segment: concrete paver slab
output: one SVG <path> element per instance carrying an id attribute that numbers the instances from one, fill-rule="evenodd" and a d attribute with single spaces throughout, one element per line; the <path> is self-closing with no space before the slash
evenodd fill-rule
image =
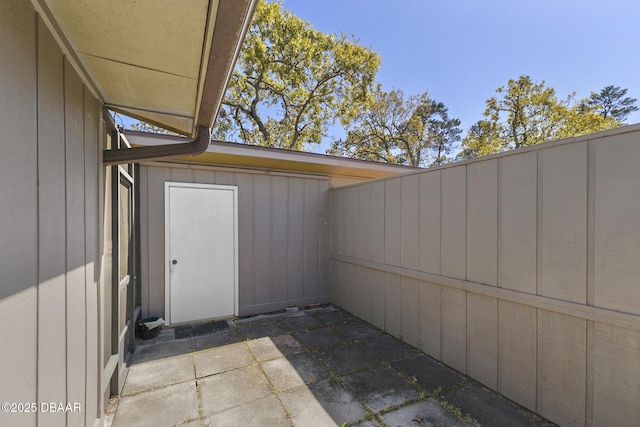
<path id="1" fill-rule="evenodd" d="M 194 380 L 130 396 L 123 397 L 120 401 L 113 422 L 112 427 L 129 427 L 133 426 L 140 427 L 168 427 L 194 420 L 199 418 L 196 384 Z"/>
<path id="2" fill-rule="evenodd" d="M 137 346 L 140 346 L 172 341 L 176 340 L 173 328 L 163 328 L 156 337 L 148 339 L 144 339 L 139 337 L 135 340 L 137 341 Z"/>
<path id="3" fill-rule="evenodd" d="M 293 355 L 287 357 L 287 360 L 298 373 L 302 379 L 307 384 L 309 384 L 321 381 L 327 379 L 330 375 L 326 368 L 312 355 L 306 352 Z"/>
<path id="4" fill-rule="evenodd" d="M 553 425 L 542 418 L 509 400 L 477 383 L 467 384 L 460 388 L 444 393 L 442 397 L 451 404 L 459 408 L 464 413 L 468 413 L 477 421 L 482 425 L 498 426 L 538 426 L 542 425 L 551 426 Z"/>
<path id="5" fill-rule="evenodd" d="M 361 322 L 355 322 L 357 323 L 338 324 L 333 326 L 337 331 L 348 339 L 354 341 L 361 341 L 370 339 L 377 338 L 382 335 L 382 331 L 378 329 Z"/>
<path id="6" fill-rule="evenodd" d="M 198 378 L 219 373 L 233 369 L 244 367 L 256 362 L 252 354 L 244 342 L 241 342 L 207 350 L 194 354 L 195 370 Z"/>
<path id="7" fill-rule="evenodd" d="M 275 345 L 282 354 L 286 356 L 287 355 L 294 354 L 306 351 L 302 346 L 300 342 L 293 337 L 294 336 L 288 334 L 276 336 L 271 338 L 271 342 Z"/>
<path id="8" fill-rule="evenodd" d="M 244 322 L 236 322 L 236 324 L 241 333 L 248 339 L 254 339 L 267 336 L 275 336 L 284 334 L 290 332 L 278 324 L 276 320 L 270 319 L 272 320 L 264 320 Z"/>
<path id="9" fill-rule="evenodd" d="M 274 387 L 276 391 L 281 391 L 295 387 L 304 385 L 305 383 L 295 368 L 291 365 L 287 359 L 283 358 L 279 358 L 262 363 L 262 367 L 266 375 Z"/>
<path id="10" fill-rule="evenodd" d="M 377 366 L 377 367 L 348 375 L 340 378 L 355 395 L 360 397 L 360 400 L 375 412 L 381 411 L 397 405 L 402 405 L 409 401 L 420 398 L 420 392 L 412 385 L 391 369 L 386 366 Z"/>
<path id="11" fill-rule="evenodd" d="M 368 351 L 369 351 L 382 360 L 388 362 L 415 357 L 420 354 L 416 349 L 408 345 L 389 335 L 381 334 L 380 335 L 364 340 L 359 341 L 358 344 L 364 347 Z"/>
<path id="12" fill-rule="evenodd" d="M 235 328 L 227 330 L 220 331 L 205 335 L 197 336 L 192 338 L 194 351 L 198 351 L 222 346 L 239 342 L 243 340 Z"/>
<path id="13" fill-rule="evenodd" d="M 343 343 L 344 341 L 343 337 L 342 337 L 332 330 L 327 328 L 321 328 L 303 332 L 297 332 L 292 335 L 306 347 L 312 350 L 320 348 Z"/>
<path id="14" fill-rule="evenodd" d="M 210 416 L 205 419 L 204 424 L 217 427 L 236 427 L 240 426 L 245 427 L 290 427 L 291 423 L 280 402 L 275 396 L 271 395 L 245 404 L 240 405 Z"/>
<path id="15" fill-rule="evenodd" d="M 193 360 L 190 354 L 135 364 L 130 367 L 122 394 L 125 396 L 165 386 L 195 379 Z"/>
<path id="16" fill-rule="evenodd" d="M 247 341 L 247 344 L 255 356 L 257 360 L 262 361 L 270 360 L 303 351 L 302 347 L 298 341 L 288 334 L 272 337 L 264 337 Z"/>
<path id="17" fill-rule="evenodd" d="M 411 405 L 397 409 L 382 416 L 383 420 L 390 426 L 413 426 L 454 427 L 467 427 L 469 424 L 456 417 L 443 408 L 439 403 L 432 399 L 427 400 L 415 403 Z"/>
<path id="18" fill-rule="evenodd" d="M 350 344 L 345 343 L 338 346 L 324 348 L 320 349 L 316 352 L 316 356 L 323 362 L 338 376 L 360 370 L 380 363 L 373 355 L 366 353 Z"/>
<path id="19" fill-rule="evenodd" d="M 414 358 L 396 361 L 391 363 L 392 367 L 406 375 L 407 377 L 415 379 L 415 383 L 430 393 L 440 388 L 444 390 L 463 383 L 467 380 L 463 375 L 451 368 L 423 354 Z"/>
<path id="20" fill-rule="evenodd" d="M 191 338 L 184 339 L 165 342 L 158 342 L 154 344 L 146 345 L 139 347 L 134 354 L 133 359 L 133 363 L 140 363 L 149 361 L 162 359 L 175 356 L 187 354 L 193 351 Z"/>
<path id="21" fill-rule="evenodd" d="M 342 388 L 336 381 L 331 380 L 315 384 L 309 387 L 300 387 L 286 391 L 280 394 L 280 399 L 289 412 L 296 427 L 303 427 L 340 426 L 344 423 L 353 423 L 367 416 L 367 411 L 354 397 Z"/>
<path id="22" fill-rule="evenodd" d="M 198 383 L 202 408 L 205 415 L 210 415 L 271 395 L 271 386 L 258 365 L 253 365 L 229 371 L 199 379 Z"/>
<path id="23" fill-rule="evenodd" d="M 327 324 L 345 323 L 354 321 L 354 317 L 342 310 L 329 308 L 325 310 L 319 311 L 315 311 L 311 313 L 312 316 L 321 320 Z"/>
<path id="24" fill-rule="evenodd" d="M 299 312 L 294 315 L 285 316 L 280 319 L 280 323 L 292 331 L 296 331 L 312 329 L 324 326 L 324 323 L 307 314 L 303 312 Z"/>

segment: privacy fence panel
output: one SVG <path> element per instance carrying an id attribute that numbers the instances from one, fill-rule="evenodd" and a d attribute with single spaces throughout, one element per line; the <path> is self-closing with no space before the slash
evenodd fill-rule
<path id="1" fill-rule="evenodd" d="M 331 190 L 331 289 L 333 302 L 436 358 L 561 425 L 640 425 L 640 398 L 640 124 L 443 167 Z"/>

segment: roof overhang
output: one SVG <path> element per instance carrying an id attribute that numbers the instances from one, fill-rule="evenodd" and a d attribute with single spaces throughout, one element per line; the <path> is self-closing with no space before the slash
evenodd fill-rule
<path id="1" fill-rule="evenodd" d="M 185 159 L 171 160 L 171 162 L 230 167 L 291 172 L 356 178 L 361 180 L 374 179 L 420 170 L 419 168 L 340 157 L 322 154 L 256 146 L 237 143 L 213 141 L 209 146 L 207 150 L 202 154 Z M 171 136 L 126 130 L 124 135 L 132 146 L 159 146 L 178 142 L 183 138 Z"/>
<path id="2" fill-rule="evenodd" d="M 107 108 L 179 133 L 193 136 L 198 126 L 211 127 L 216 117 L 257 0 L 32 0 L 63 45 L 69 58 Z"/>

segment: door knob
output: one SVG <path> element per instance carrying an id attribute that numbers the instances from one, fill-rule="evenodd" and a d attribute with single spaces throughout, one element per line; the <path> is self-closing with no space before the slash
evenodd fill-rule
<path id="1" fill-rule="evenodd" d="M 177 264 L 177 260 L 175 258 L 173 261 L 172 259 L 172 264 L 175 265 Z"/>

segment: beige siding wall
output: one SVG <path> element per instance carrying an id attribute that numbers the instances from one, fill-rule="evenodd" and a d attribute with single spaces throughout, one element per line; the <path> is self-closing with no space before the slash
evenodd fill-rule
<path id="1" fill-rule="evenodd" d="M 0 413 L 0 425 L 93 425 L 100 419 L 104 409 L 100 389 L 101 357 L 98 288 L 101 284 L 103 203 L 101 150 L 103 138 L 101 105 L 84 85 L 62 53 L 55 40 L 29 2 L 18 0 L 0 1 L 0 140 L 3 153 L 0 157 L 0 238 L 2 242 L 0 263 L 0 401 L 20 403 L 33 402 L 76 402 L 81 404 L 81 413 Z"/>
<path id="2" fill-rule="evenodd" d="M 238 186 L 238 218 L 239 314 L 243 315 L 267 312 L 291 306 L 329 301 L 328 268 L 328 196 L 329 180 L 304 175 L 269 173 L 257 171 L 223 169 L 210 167 L 158 163 L 141 167 L 141 214 L 142 298 L 143 316 L 165 316 L 164 183 L 168 181 Z"/>
<path id="3" fill-rule="evenodd" d="M 331 242 L 332 298 L 335 303 L 352 312 L 561 425 L 607 425 L 634 426 L 640 424 L 640 180 L 640 125 L 624 128 L 413 174 L 330 190 L 332 231 Z"/>

